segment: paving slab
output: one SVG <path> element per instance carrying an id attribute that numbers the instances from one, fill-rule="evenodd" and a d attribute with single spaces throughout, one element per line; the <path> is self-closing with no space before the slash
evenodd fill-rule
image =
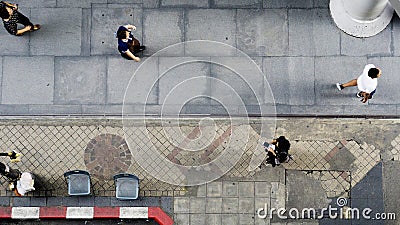
<path id="1" fill-rule="evenodd" d="M 222 196 L 225 197 L 238 197 L 238 184 L 237 182 L 227 181 L 223 181 L 222 185 L 223 191 Z"/>
<path id="2" fill-rule="evenodd" d="M 81 55 L 81 37 L 82 15 L 82 9 L 78 8 L 33 8 L 31 11 L 31 15 L 30 20 L 35 23 L 39 23 L 42 27 L 39 32 L 32 33 L 30 36 L 30 55 L 43 55 L 66 56 Z"/>
<path id="3" fill-rule="evenodd" d="M 221 225 L 222 223 L 222 218 L 221 214 L 207 214 L 206 219 L 206 224 L 209 225 Z"/>
<path id="4" fill-rule="evenodd" d="M 189 215 L 191 214 L 175 214 L 174 217 L 174 221 L 177 225 L 181 225 L 190 224 L 190 222 Z"/>
<path id="5" fill-rule="evenodd" d="M 11 35 L 7 32 L 3 26 L 1 26 L 0 31 L 0 40 L 1 38 L 3 44 L 0 45 L 0 55 L 4 55 L 13 56 L 13 55 L 18 56 L 28 56 L 30 47 L 29 44 L 29 35 L 25 35 L 21 37 L 16 37 L 18 36 Z M 28 14 L 27 13 L 26 15 L 24 11 L 21 11 L 24 15 L 29 16 Z"/>
<path id="6" fill-rule="evenodd" d="M 19 6 L 23 7 L 36 8 L 42 8 L 49 7 L 47 8 L 56 7 L 56 4 L 57 0 L 18 0 L 18 2 Z"/>
<path id="7" fill-rule="evenodd" d="M 73 114 L 77 115 L 82 114 L 82 109 L 81 105 L 46 105 L 36 104 L 34 105 L 29 105 L 29 114 L 34 115 L 58 115 L 60 114 L 69 115 Z"/>
<path id="8" fill-rule="evenodd" d="M 153 54 L 165 48 L 175 44 L 180 43 L 184 41 L 184 9 L 148 9 L 144 10 L 143 27 L 143 37 L 144 41 L 143 43 L 146 47 L 146 54 Z M 163 50 L 158 56 L 182 56 L 184 53 L 184 46 L 182 43 L 181 45 L 168 48 L 171 50 Z M 160 33 L 163 33 L 161 38 Z"/>
<path id="9" fill-rule="evenodd" d="M 201 60 L 209 60 L 205 58 L 171 57 L 163 57 L 159 59 L 159 104 L 164 105 L 176 105 L 181 108 L 188 101 L 192 99 L 191 104 L 209 104 L 209 99 L 205 98 L 201 96 L 210 96 L 210 82 L 209 78 L 210 68 L 210 64 L 206 62 L 201 62 Z"/>
<path id="10" fill-rule="evenodd" d="M 300 0 L 263 0 L 263 7 L 266 8 L 312 8 L 313 6 L 313 0 L 304 0 L 306 1 Z"/>
<path id="11" fill-rule="evenodd" d="M 261 8 L 262 6 L 262 0 L 214 0 L 213 5 L 213 7 L 224 8 Z"/>
<path id="12" fill-rule="evenodd" d="M 305 56 L 324 55 L 322 56 L 331 55 L 336 55 L 340 54 L 340 32 L 336 27 L 331 17 L 328 9 L 291 9 L 289 12 L 289 54 L 292 56 Z"/>
<path id="13" fill-rule="evenodd" d="M 91 8 L 93 2 L 94 3 L 107 3 L 107 0 L 57 0 L 57 7 L 70 8 Z"/>
<path id="14" fill-rule="evenodd" d="M 160 0 L 161 2 L 161 7 L 187 7 L 204 8 L 208 8 L 209 6 L 209 0 Z"/>
<path id="15" fill-rule="evenodd" d="M 222 214 L 222 225 L 239 225 L 239 216 L 234 214 Z"/>
<path id="16" fill-rule="evenodd" d="M 239 182 L 238 189 L 239 197 L 254 197 L 254 182 Z"/>
<path id="17" fill-rule="evenodd" d="M 211 76 L 216 79 L 211 82 L 211 97 L 219 101 L 220 104 L 226 105 L 261 105 L 264 101 L 264 87 L 263 85 L 264 77 L 261 71 L 261 65 L 262 61 L 260 57 L 252 60 L 242 57 L 212 57 L 210 61 L 214 62 L 211 65 Z"/>
<path id="18" fill-rule="evenodd" d="M 106 97 L 106 58 L 100 57 L 61 57 L 55 59 L 55 104 L 104 104 Z M 86 68 L 92 68 L 89 70 Z"/>
<path id="19" fill-rule="evenodd" d="M 152 59 L 142 58 L 140 63 L 125 59 L 119 56 L 117 57 L 107 57 L 107 103 L 112 104 L 145 104 L 143 103 L 153 104 L 157 104 L 158 76 L 158 58 L 150 58 Z M 142 67 L 143 70 L 136 70 L 145 63 L 145 67 Z M 126 98 L 124 99 L 126 90 L 128 90 Z M 147 92 L 145 87 L 148 87 Z M 150 88 L 154 85 L 154 88 Z M 147 99 L 147 101 L 143 100 Z"/>
<path id="20" fill-rule="evenodd" d="M 273 9 L 255 10 L 239 9 L 237 12 L 237 45 L 240 50 L 251 56 L 282 56 L 288 54 L 289 41 L 288 30 L 288 21 L 287 10 L 283 9 Z"/>
<path id="21" fill-rule="evenodd" d="M 222 198 L 207 198 L 206 207 L 206 213 L 221 213 L 222 211 Z"/>
<path id="22" fill-rule="evenodd" d="M 393 47 L 392 49 L 394 57 L 395 56 L 400 56 L 400 43 L 397 42 L 399 41 L 393 41 L 394 40 L 399 40 L 400 36 L 400 18 L 397 16 L 393 16 L 392 23 L 392 29 L 393 37 L 392 43 Z"/>
<path id="23" fill-rule="evenodd" d="M 206 218 L 205 214 L 190 214 L 190 223 L 188 224 L 199 225 L 204 225 L 206 220 Z"/>
<path id="24" fill-rule="evenodd" d="M 197 213 L 195 214 L 201 213 L 205 213 L 206 209 L 206 198 L 190 198 L 190 208 L 189 212 L 192 213 Z"/>
<path id="25" fill-rule="evenodd" d="M 226 197 L 222 199 L 222 213 L 235 214 L 237 214 L 239 209 L 239 199 L 237 198 L 226 198 Z"/>
<path id="26" fill-rule="evenodd" d="M 340 91 L 335 86 L 336 83 L 344 83 L 357 78 L 362 73 L 363 69 L 367 63 L 366 57 L 321 57 L 319 58 L 315 58 L 315 96 L 317 105 L 357 105 L 362 104 L 356 97 L 357 87 L 350 87 Z"/>
<path id="27" fill-rule="evenodd" d="M 135 23 L 134 17 L 136 12 L 134 8 L 106 8 L 106 4 L 102 7 L 92 8 L 91 47 L 91 54 L 94 55 L 115 54 L 119 54 L 117 47 L 117 39 L 114 34 L 118 29 L 118 27 L 124 25 L 128 24 L 132 24 L 136 26 L 137 30 L 133 32 L 134 37 L 141 41 L 141 35 L 142 29 L 141 24 Z"/>
<path id="28" fill-rule="evenodd" d="M 369 55 L 373 56 L 377 55 L 382 56 L 390 56 L 392 51 L 391 47 L 392 43 L 391 38 L 392 34 L 390 26 L 383 30 L 383 31 L 376 35 L 368 38 L 362 38 L 362 39 L 351 36 L 341 32 L 341 54 L 351 56 L 360 56 Z"/>
<path id="29" fill-rule="evenodd" d="M 46 56 L 42 56 L 40 57 L 4 57 L 3 62 L 2 93 L 2 104 L 53 104 L 54 82 L 54 57 Z M 17 67 L 14 65 L 20 65 Z"/>
<path id="30" fill-rule="evenodd" d="M 275 102 L 279 104 L 302 105 L 312 105 L 315 103 L 314 80 L 314 58 L 310 57 L 270 57 L 264 58 L 263 65 L 263 70 L 274 95 Z M 299 68 L 301 68 L 301 77 L 299 74 Z"/>
<path id="31" fill-rule="evenodd" d="M 237 11 L 228 9 L 194 9 L 192 10 L 187 10 L 185 16 L 186 16 L 185 27 L 185 41 L 200 40 L 214 41 L 223 43 L 231 46 L 236 47 L 236 25 L 235 20 Z M 210 43 L 202 45 L 198 45 L 190 44 L 185 46 L 185 54 L 192 56 L 199 56 L 203 55 L 210 56 L 233 56 L 237 53 L 235 50 L 227 47 L 211 45 Z"/>

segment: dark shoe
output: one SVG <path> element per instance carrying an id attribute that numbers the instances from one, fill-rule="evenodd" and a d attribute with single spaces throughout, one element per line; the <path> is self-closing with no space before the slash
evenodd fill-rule
<path id="1" fill-rule="evenodd" d="M 362 98 L 363 96 L 362 97 L 362 92 L 361 91 L 356 94 L 356 95 L 358 98 Z"/>
<path id="2" fill-rule="evenodd" d="M 146 48 L 146 46 L 140 46 L 139 49 L 139 51 L 144 51 Z"/>
<path id="3" fill-rule="evenodd" d="M 40 29 L 42 27 L 38 24 L 36 24 L 31 27 L 31 31 L 35 31 Z"/>
<path id="4" fill-rule="evenodd" d="M 336 86 L 338 90 L 340 90 L 344 89 L 343 85 L 339 83 L 336 83 Z"/>

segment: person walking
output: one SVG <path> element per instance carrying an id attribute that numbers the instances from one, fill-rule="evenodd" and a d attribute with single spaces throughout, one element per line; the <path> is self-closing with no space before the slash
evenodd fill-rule
<path id="1" fill-rule="evenodd" d="M 364 67 L 363 73 L 356 79 L 354 79 L 346 83 L 342 84 L 340 83 L 336 83 L 336 86 L 338 90 L 342 90 L 345 88 L 353 86 L 357 86 L 359 90 L 359 91 L 356 95 L 360 100 L 362 103 L 366 103 L 376 92 L 377 84 L 377 80 L 381 75 L 381 70 L 374 65 L 373 64 L 369 64 Z"/>
<path id="2" fill-rule="evenodd" d="M 267 153 L 267 158 L 265 164 L 270 164 L 274 167 L 281 164 L 282 163 L 286 163 L 293 159 L 293 157 L 289 154 L 290 144 L 289 140 L 286 139 L 285 136 L 281 136 L 276 139 L 274 139 L 269 143 L 265 142 L 264 145 L 265 150 Z"/>
<path id="3" fill-rule="evenodd" d="M 129 60 L 133 60 L 139 63 L 140 59 L 140 58 L 134 55 L 136 54 L 144 50 L 145 50 L 145 46 L 141 46 L 139 41 L 135 38 L 133 36 L 131 32 L 137 29 L 134 25 L 127 24 L 129 25 L 121 26 L 119 27 L 117 32 L 116 35 L 118 39 L 118 49 L 122 57 Z"/>
<path id="4" fill-rule="evenodd" d="M 18 11 L 18 4 L 13 4 L 6 2 L 1 1 L 0 4 L 0 17 L 2 18 L 5 29 L 11 34 L 16 36 L 20 36 L 26 32 L 33 31 L 40 29 L 40 25 L 38 24 L 33 25 L 28 18 Z M 17 28 L 17 23 L 19 23 L 25 26 L 24 28 L 20 29 Z"/>

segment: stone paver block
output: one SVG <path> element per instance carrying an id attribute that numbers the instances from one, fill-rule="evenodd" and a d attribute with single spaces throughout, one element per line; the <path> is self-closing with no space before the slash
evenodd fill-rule
<path id="1" fill-rule="evenodd" d="M 247 225 L 254 224 L 255 222 L 254 214 L 240 214 L 239 217 L 239 224 L 242 225 Z"/>
<path id="2" fill-rule="evenodd" d="M 222 200 L 222 213 L 231 213 L 233 214 L 238 213 L 239 205 L 239 199 L 237 198 L 230 198 L 224 197 Z"/>
<path id="3" fill-rule="evenodd" d="M 393 16 L 392 21 L 393 30 L 392 32 L 393 36 L 393 40 L 399 40 L 400 38 L 400 18 L 395 16 Z M 396 56 L 400 56 L 400 43 L 397 41 L 393 41 L 393 50 L 394 50 L 393 54 Z"/>
<path id="4" fill-rule="evenodd" d="M 30 202 L 30 206 L 35 207 L 42 207 L 46 206 L 46 197 L 32 197 Z"/>
<path id="5" fill-rule="evenodd" d="M 190 213 L 205 213 L 206 207 L 206 198 L 190 198 Z"/>
<path id="6" fill-rule="evenodd" d="M 381 32 L 374 36 L 367 38 L 362 39 L 351 36 L 341 32 L 341 55 L 355 56 L 376 55 L 391 55 L 391 37 L 392 33 L 389 25 L 388 27 Z"/>
<path id="7" fill-rule="evenodd" d="M 178 197 L 174 198 L 174 212 L 175 214 L 184 213 L 189 213 L 190 205 L 190 200 L 189 198 L 181 197 Z"/>
<path id="8" fill-rule="evenodd" d="M 207 198 L 206 203 L 206 213 L 221 213 L 222 211 L 222 198 Z"/>
<path id="9" fill-rule="evenodd" d="M 1 32 L 0 33 L 0 39 L 1 39 L 3 43 L 8 43 L 0 45 L 0 55 L 9 55 L 7 56 L 14 55 L 29 55 L 29 39 L 28 35 L 16 38 L 15 36 L 9 34 L 4 28 L 0 28 Z M 28 16 L 23 10 L 22 13 L 26 16 Z M 17 46 L 19 47 L 14 47 Z"/>
<path id="10" fill-rule="evenodd" d="M 0 199 L 0 206 L 4 206 L 9 207 L 10 205 L 10 197 L 1 196 Z"/>
<path id="11" fill-rule="evenodd" d="M 197 197 L 206 197 L 206 185 L 199 185 L 197 188 Z"/>
<path id="12" fill-rule="evenodd" d="M 260 8 L 262 4 L 262 0 L 245 0 L 247 1 L 239 0 L 214 0 L 214 7 L 227 8 Z"/>
<path id="13" fill-rule="evenodd" d="M 18 0 L 19 7 L 35 8 L 50 7 L 56 7 L 56 1 L 58 0 Z M 9 1 L 12 3 L 14 3 L 14 1 Z"/>
<path id="14" fill-rule="evenodd" d="M 206 219 L 206 225 L 221 225 L 222 223 L 222 218 L 221 214 L 207 214 Z"/>
<path id="15" fill-rule="evenodd" d="M 270 195 L 271 185 L 269 183 L 265 182 L 255 182 L 255 196 L 258 197 L 263 197 L 267 198 L 271 196 Z"/>
<path id="16" fill-rule="evenodd" d="M 2 104 L 53 104 L 54 78 L 54 57 L 41 56 L 39 57 L 4 57 L 3 62 L 2 93 Z"/>
<path id="17" fill-rule="evenodd" d="M 164 7 L 194 7 L 205 8 L 209 7 L 209 1 L 207 0 L 161 0 L 161 6 Z"/>
<path id="18" fill-rule="evenodd" d="M 147 60 L 147 58 L 142 58 L 142 61 L 138 63 L 119 57 L 108 57 L 107 78 L 107 102 L 113 104 L 146 104 L 144 103 L 152 104 L 156 104 L 157 100 L 158 74 L 158 58 L 151 58 Z M 142 66 L 140 70 L 137 69 Z"/>
<path id="19" fill-rule="evenodd" d="M 225 43 L 236 48 L 236 33 L 235 12 L 234 10 L 210 9 L 196 9 L 192 10 L 188 10 L 186 17 L 187 18 L 185 31 L 185 41 L 199 40 L 214 41 Z M 187 44 L 185 47 L 185 54 L 192 56 L 230 56 L 236 54 L 236 50 L 222 45 L 211 44 L 206 42 L 194 44 Z"/>
<path id="20" fill-rule="evenodd" d="M 336 83 L 344 83 L 357 78 L 362 72 L 368 60 L 364 57 L 322 57 L 315 59 L 315 91 L 316 103 L 319 105 L 357 105 L 361 104 L 355 95 L 358 89 L 355 87 L 348 88 L 340 91 L 336 88 Z"/>
<path id="21" fill-rule="evenodd" d="M 29 207 L 31 202 L 31 197 L 27 197 L 23 196 L 25 197 L 15 197 L 11 198 L 10 203 L 12 203 L 12 206 L 15 207 Z"/>
<path id="22" fill-rule="evenodd" d="M 115 54 L 119 54 L 117 47 L 117 40 L 115 37 L 114 32 L 116 32 L 119 26 L 128 24 L 132 24 L 136 26 L 137 30 L 132 32 L 135 38 L 141 41 L 141 36 L 142 30 L 140 24 L 135 23 L 134 17 L 134 13 L 140 13 L 132 8 L 92 8 L 91 35 L 91 55 Z"/>
<path id="23" fill-rule="evenodd" d="M 263 70 L 266 75 L 269 84 L 273 92 L 276 103 L 280 104 L 303 105 L 311 105 L 315 103 L 314 98 L 315 98 L 314 87 L 314 59 L 310 57 L 273 57 L 269 58 L 264 58 Z M 299 68 L 303 75 L 299 77 Z"/>
<path id="24" fill-rule="evenodd" d="M 91 8 L 91 4 L 94 3 L 103 3 L 103 4 L 107 3 L 107 0 L 57 0 L 57 7 L 74 8 Z"/>
<path id="25" fill-rule="evenodd" d="M 81 114 L 82 110 L 81 105 L 50 105 L 46 104 L 48 105 L 29 105 L 29 114 L 38 115 L 57 115 L 62 114 L 64 115 L 69 114 L 67 115 L 74 114 Z"/>
<path id="26" fill-rule="evenodd" d="M 237 13 L 238 26 L 237 37 L 238 49 L 251 56 L 280 56 L 288 54 L 289 41 L 288 30 L 288 23 L 287 10 L 281 9 L 248 10 L 239 9 Z"/>
<path id="27" fill-rule="evenodd" d="M 222 196 L 225 197 L 237 197 L 238 195 L 238 184 L 237 182 L 225 181 L 222 183 L 223 187 L 223 191 Z"/>
<path id="28" fill-rule="evenodd" d="M 236 214 L 222 214 L 222 225 L 238 225 L 239 223 L 239 216 Z"/>
<path id="29" fill-rule="evenodd" d="M 202 225 L 206 224 L 206 215 L 204 214 L 190 214 L 190 224 L 197 225 Z"/>
<path id="30" fill-rule="evenodd" d="M 64 58 L 57 58 L 55 61 L 55 102 L 61 104 L 105 104 L 106 78 L 106 59 L 99 57 L 79 57 L 71 58 L 68 57 Z"/>
<path id="31" fill-rule="evenodd" d="M 81 55 L 81 37 L 82 15 L 82 9 L 78 8 L 36 8 L 31 10 L 31 16 L 30 20 L 34 23 L 40 23 L 42 27 L 40 31 L 30 34 L 30 55 L 47 55 L 64 56 Z"/>
<path id="32" fill-rule="evenodd" d="M 239 212 L 242 213 L 254 214 L 255 210 L 254 199 L 255 201 L 254 197 L 252 198 L 239 198 Z"/>
<path id="33" fill-rule="evenodd" d="M 162 50 L 162 51 L 157 54 L 159 56 L 182 56 L 184 53 L 184 44 L 174 45 L 180 43 L 184 40 L 184 27 L 183 18 L 184 14 L 182 9 L 165 10 L 161 9 L 149 9 L 144 11 L 143 28 L 143 43 L 146 47 L 146 54 L 153 54 L 161 50 Z M 170 47 L 167 49 L 163 50 L 165 47 Z M 160 33 L 163 33 L 162 37 L 161 38 Z"/>
<path id="34" fill-rule="evenodd" d="M 397 73 L 400 68 L 400 57 L 377 57 L 375 58 L 370 58 L 367 63 L 373 63 L 374 65 L 382 70 L 382 76 L 378 80 L 378 84 L 376 93 L 373 97 L 369 102 L 371 104 L 400 104 L 400 93 L 396 90 L 398 90 L 398 85 L 396 85 L 400 82 L 400 78 Z"/>
<path id="35" fill-rule="evenodd" d="M 174 214 L 174 223 L 178 225 L 185 225 L 190 224 L 189 215 L 190 214 Z"/>
<path id="36" fill-rule="evenodd" d="M 199 96 L 210 96 L 209 79 L 209 63 L 201 62 L 197 62 L 203 58 L 190 58 L 164 57 L 159 59 L 159 74 L 160 78 L 159 83 L 159 104 L 164 105 L 177 105 L 179 108 L 190 100 L 194 98 L 195 103 L 191 102 L 191 104 L 209 104 L 209 99 L 200 98 L 199 100 L 195 98 Z"/>
<path id="37" fill-rule="evenodd" d="M 243 57 L 214 57 L 210 59 L 213 63 L 211 67 L 211 76 L 216 79 L 211 80 L 211 95 L 213 99 L 217 99 L 219 104 L 221 104 L 225 106 L 230 105 L 240 106 L 244 109 L 244 105 L 261 105 L 264 101 L 264 88 L 263 83 L 264 79 L 264 75 L 259 67 L 254 62 Z M 262 64 L 261 63 L 261 59 L 257 60 Z"/>
<path id="38" fill-rule="evenodd" d="M 216 181 L 217 182 L 212 182 L 207 184 L 207 197 L 221 197 L 222 195 L 222 182 Z"/>
<path id="39" fill-rule="evenodd" d="M 305 56 L 324 55 L 322 56 L 331 55 L 336 55 L 340 54 L 340 32 L 333 23 L 328 9 L 293 9 L 289 11 L 289 54 L 293 56 Z"/>
<path id="40" fill-rule="evenodd" d="M 254 182 L 239 182 L 239 197 L 254 197 Z"/>
<path id="41" fill-rule="evenodd" d="M 313 0 L 263 0 L 263 7 L 266 8 L 312 8 L 313 6 Z"/>

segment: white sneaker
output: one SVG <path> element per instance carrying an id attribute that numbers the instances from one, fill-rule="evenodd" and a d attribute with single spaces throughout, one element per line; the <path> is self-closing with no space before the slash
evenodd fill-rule
<path id="1" fill-rule="evenodd" d="M 359 92 L 355 95 L 359 98 L 364 97 L 360 94 L 363 93 L 361 91 Z"/>
<path id="2" fill-rule="evenodd" d="M 338 90 L 342 90 L 343 89 L 340 83 L 336 83 L 336 86 Z"/>

